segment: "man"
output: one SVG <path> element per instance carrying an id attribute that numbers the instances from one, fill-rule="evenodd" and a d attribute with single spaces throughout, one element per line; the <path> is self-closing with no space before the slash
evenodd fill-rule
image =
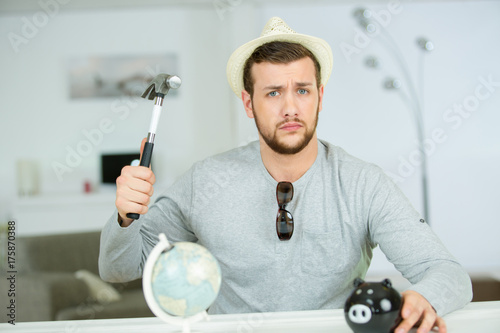
<path id="1" fill-rule="evenodd" d="M 149 199 L 153 192 L 154 174 L 146 167 L 125 167 L 117 181 L 117 210 L 102 231 L 100 266 L 101 276 L 108 281 L 125 281 L 139 278 L 147 256 L 157 241 L 159 233 L 164 232 L 171 242 L 188 241 L 201 243 L 217 258 L 221 267 L 223 278 L 218 298 L 209 309 L 209 313 L 224 313 L 341 308 L 352 289 L 352 282 L 357 277 L 364 277 L 372 256 L 372 249 L 379 245 L 388 258 L 413 285 L 403 293 L 402 321 L 395 332 L 406 332 L 417 324 L 420 332 L 427 332 L 436 325 L 441 333 L 446 331 L 446 325 L 440 316 L 462 307 L 471 300 L 471 284 L 468 275 L 454 259 L 396 186 L 375 166 L 352 157 L 340 148 L 316 138 L 316 126 L 322 106 L 324 87 L 331 73 L 332 59 L 330 46 L 321 39 L 296 33 L 279 18 L 271 18 L 260 37 L 238 48 L 228 61 L 228 80 L 233 90 L 242 100 L 248 117 L 254 118 L 259 132 L 259 141 L 197 163 L 148 209 Z M 126 218 L 128 211 L 143 214 L 137 221 Z"/>

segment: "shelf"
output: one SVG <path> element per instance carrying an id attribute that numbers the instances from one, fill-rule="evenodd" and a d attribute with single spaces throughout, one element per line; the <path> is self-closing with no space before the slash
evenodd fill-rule
<path id="1" fill-rule="evenodd" d="M 47 194 L 25 197 L 19 197 L 14 200 L 14 205 L 20 208 L 34 207 L 39 206 L 49 206 L 93 204 L 113 203 L 115 199 L 115 192 L 109 192 L 101 193 L 79 193 L 57 194 Z"/>

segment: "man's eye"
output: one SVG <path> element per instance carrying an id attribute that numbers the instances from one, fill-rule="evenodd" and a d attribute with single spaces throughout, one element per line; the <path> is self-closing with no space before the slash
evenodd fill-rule
<path id="1" fill-rule="evenodd" d="M 299 89 L 298 92 L 299 94 L 303 94 L 302 95 L 307 93 L 307 90 L 305 89 Z"/>
<path id="2" fill-rule="evenodd" d="M 273 91 L 269 93 L 269 96 L 273 97 L 278 96 L 278 92 L 277 91 Z"/>

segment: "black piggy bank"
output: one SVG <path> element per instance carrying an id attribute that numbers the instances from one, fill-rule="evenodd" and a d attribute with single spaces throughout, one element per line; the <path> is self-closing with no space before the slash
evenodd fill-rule
<path id="1" fill-rule="evenodd" d="M 402 304 L 402 299 L 400 294 L 393 288 L 389 278 L 377 283 L 364 282 L 362 279 L 356 278 L 354 281 L 355 288 L 346 301 L 344 309 L 346 322 L 355 333 L 383 333 L 392 332 L 400 321 L 400 311 Z"/>

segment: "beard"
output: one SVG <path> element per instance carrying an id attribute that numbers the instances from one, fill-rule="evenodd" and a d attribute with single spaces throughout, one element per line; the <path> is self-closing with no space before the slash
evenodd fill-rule
<path id="1" fill-rule="evenodd" d="M 260 123 L 255 110 L 253 114 L 255 119 L 255 123 L 257 128 L 260 135 L 268 146 L 275 152 L 279 154 L 287 155 L 291 155 L 296 154 L 302 151 L 309 143 L 313 137 L 315 133 L 318 121 L 319 111 L 319 107 L 318 105 L 315 118 L 311 127 L 308 127 L 306 123 L 298 118 L 290 118 L 283 121 L 276 125 L 274 131 L 265 131 L 264 126 Z M 290 145 L 286 143 L 281 141 L 277 134 L 279 127 L 288 122 L 293 122 L 300 123 L 305 130 L 305 132 L 300 139 L 296 144 Z"/>

